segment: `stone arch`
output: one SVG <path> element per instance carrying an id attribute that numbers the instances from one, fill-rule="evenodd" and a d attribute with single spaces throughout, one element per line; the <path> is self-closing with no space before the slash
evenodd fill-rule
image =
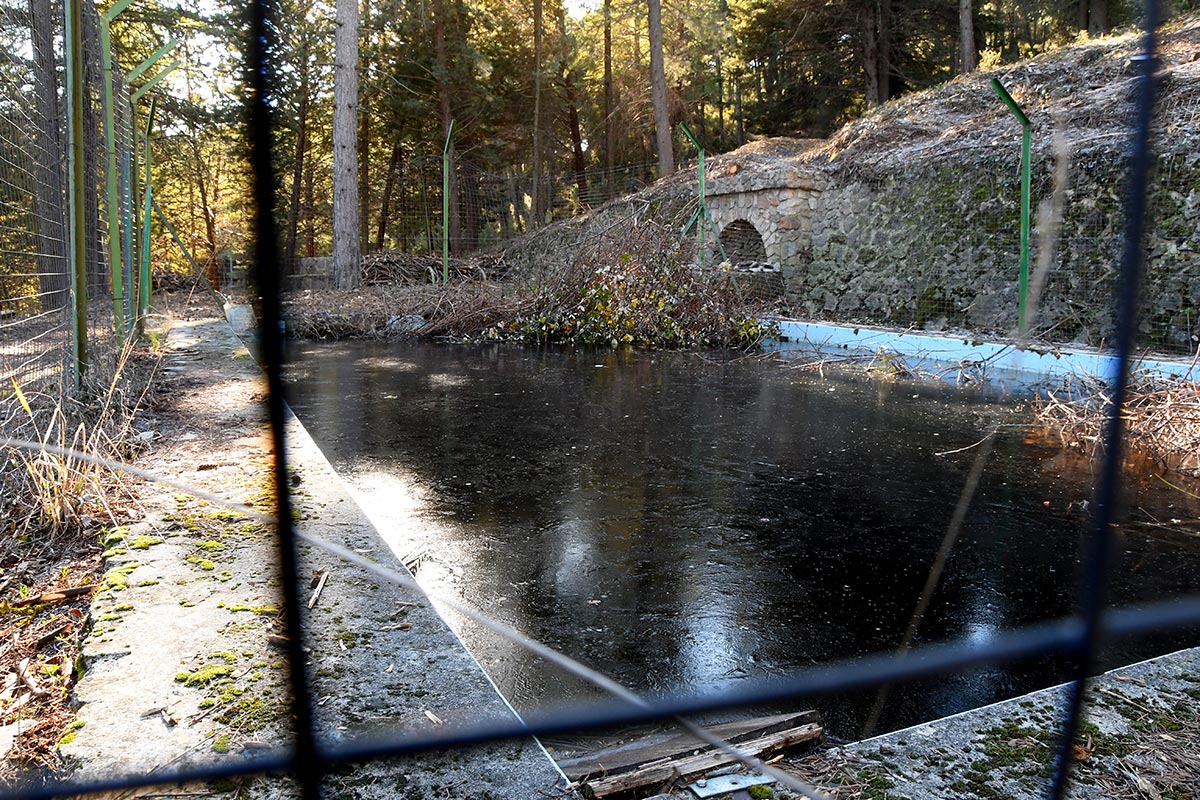
<path id="1" fill-rule="evenodd" d="M 719 240 L 726 256 L 732 264 L 761 263 L 769 261 L 768 255 L 763 236 L 752 222 L 742 217 L 731 222 L 722 229 L 719 235 Z"/>
<path id="2" fill-rule="evenodd" d="M 752 259 L 778 265 L 782 264 L 783 254 L 778 246 L 780 238 L 772 216 L 769 192 L 723 194 L 709 199 L 709 208 L 715 228 L 720 232 L 714 239 L 718 239 L 729 227 L 740 223 L 739 227 L 734 229 L 735 234 L 740 229 L 745 231 L 744 226 L 750 226 L 761 241 L 766 256 Z M 707 249 L 719 260 L 715 242 Z M 732 261 L 738 264 L 739 258 L 727 252 Z"/>

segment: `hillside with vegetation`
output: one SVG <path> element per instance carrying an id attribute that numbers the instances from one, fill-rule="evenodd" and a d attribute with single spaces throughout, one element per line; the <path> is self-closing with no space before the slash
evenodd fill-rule
<path id="1" fill-rule="evenodd" d="M 1034 257 L 1049 252 L 1040 332 L 1052 341 L 1097 344 L 1105 334 L 1104 320 L 1119 243 L 1139 37 L 1128 31 L 1062 47 L 1019 63 L 980 71 L 888 102 L 822 139 L 764 137 L 708 161 L 710 179 L 732 171 L 769 180 L 790 170 L 813 175 L 824 183 L 827 227 L 817 236 L 788 292 L 745 291 L 725 274 L 698 275 L 682 266 L 696 261 L 695 236 L 679 236 L 696 208 L 696 169 L 684 169 L 640 192 L 605 203 L 591 212 L 542 227 L 479 259 L 455 261 L 457 278 L 446 289 L 428 282 L 441 268 L 437 256 L 367 255 L 364 276 L 370 285 L 357 293 L 303 292 L 289 297 L 293 332 L 300 336 L 480 335 L 587 342 L 630 341 L 640 344 L 743 342 L 737 331 L 761 332 L 740 322 L 768 310 L 804 316 L 1006 335 L 1015 331 L 1020 126 L 992 89 L 993 79 L 1005 85 L 1033 122 L 1034 208 L 1052 198 L 1057 164 L 1065 171 L 1063 220 L 1035 229 Z M 1184 16 L 1165 27 L 1160 45 L 1154 146 L 1161 159 L 1155 185 L 1151 276 L 1152 298 L 1161 299 L 1152 345 L 1188 351 L 1197 267 L 1191 233 L 1200 198 L 1200 171 L 1195 154 L 1200 136 L 1200 19 Z M 691 302 L 690 310 L 666 320 L 646 315 L 647 302 L 682 282 L 703 282 L 711 303 Z M 712 322 L 713 317 L 736 324 L 697 336 L 657 336 L 655 328 Z M 662 265 L 660 283 L 638 294 L 648 264 Z M 405 271 L 383 268 L 390 260 L 416 266 Z M 595 332 L 597 311 L 606 324 Z M 596 304 L 600 294 L 614 303 Z"/>

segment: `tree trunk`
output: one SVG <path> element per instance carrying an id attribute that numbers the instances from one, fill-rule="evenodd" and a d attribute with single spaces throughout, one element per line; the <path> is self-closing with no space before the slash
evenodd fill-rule
<path id="1" fill-rule="evenodd" d="M 715 53 L 715 61 L 717 88 L 717 96 L 716 103 L 718 115 L 718 129 L 716 145 L 718 150 L 723 150 L 726 137 L 725 122 L 725 88 L 721 54 L 719 50 Z"/>
<path id="2" fill-rule="evenodd" d="M 1079 0 L 1078 9 L 1078 25 L 1080 30 L 1087 30 L 1089 35 L 1093 37 L 1104 35 L 1109 32 L 1108 14 L 1109 4 L 1108 0 Z"/>
<path id="3" fill-rule="evenodd" d="M 661 0 L 649 0 L 648 6 L 651 86 L 660 179 L 674 173 L 673 150 L 668 109 L 667 90 L 663 52 L 663 36 L 661 18 Z"/>
<path id="4" fill-rule="evenodd" d="M 42 311 L 58 310 L 66 306 L 68 285 L 65 236 L 66 222 L 61 165 L 66 163 L 65 145 L 58 126 L 60 115 L 54 57 L 54 20 L 50 0 L 30 0 L 31 26 L 34 62 L 34 97 L 35 119 L 33 134 L 36 182 L 35 201 L 37 212 L 37 266 Z"/>
<path id="5" fill-rule="evenodd" d="M 196 186 L 199 193 L 200 210 L 204 219 L 205 239 L 206 252 L 201 265 L 207 279 L 215 290 L 221 289 L 219 263 L 217 249 L 217 233 L 215 213 L 213 209 L 213 203 L 209 196 L 210 192 L 210 183 L 207 178 L 205 161 L 199 143 L 199 135 L 194 126 L 194 120 L 190 120 L 190 142 L 195 163 Z"/>
<path id="6" fill-rule="evenodd" d="M 333 237 L 334 283 L 337 289 L 357 288 L 361 281 L 360 230 L 356 175 L 358 165 L 357 144 L 358 74 L 358 0 L 337 0 L 336 7 L 333 137 Z"/>
<path id="7" fill-rule="evenodd" d="M 382 251 L 385 247 L 385 238 L 390 216 L 392 195 L 395 189 L 402 160 L 402 150 L 400 141 L 397 137 L 393 145 L 385 180 L 384 190 L 382 195 L 375 250 Z"/>
<path id="8" fill-rule="evenodd" d="M 738 146 L 745 144 L 745 134 L 740 75 L 734 75 L 734 99 L 737 134 Z"/>
<path id="9" fill-rule="evenodd" d="M 102 241 L 100 227 L 96 222 L 100 217 L 100 196 L 103 184 L 101 177 L 101 148 L 94 137 L 102 130 L 101 112 L 95 99 L 100 96 L 103 78 L 101 73 L 98 49 L 99 36 L 94 15 L 84 13 L 82 17 L 81 32 L 84 39 L 83 57 L 84 61 L 83 90 L 85 94 L 83 121 L 85 133 L 84 166 L 85 183 L 87 187 L 83 212 L 87 221 L 85 228 L 85 254 L 88 290 L 93 297 L 111 293 L 111 274 L 108 268 L 108 252 Z"/>
<path id="10" fill-rule="evenodd" d="M 604 0 L 603 7 L 604 41 L 604 100 L 605 140 L 605 170 L 606 198 L 611 199 L 614 195 L 616 138 L 615 129 L 612 63 L 611 0 Z"/>
<path id="11" fill-rule="evenodd" d="M 973 0 L 959 0 L 960 55 L 961 59 L 961 72 L 965 74 L 974 72 L 977 68 L 977 49 L 974 34 L 973 9 Z"/>
<path id="12" fill-rule="evenodd" d="M 879 94 L 880 78 L 879 80 L 880 65 L 877 34 L 878 20 L 874 0 L 866 0 L 863 9 L 862 28 L 864 83 L 864 96 L 866 107 L 870 109 L 878 107 L 882 101 Z"/>
<path id="13" fill-rule="evenodd" d="M 315 192 L 315 171 L 311 160 L 306 160 L 305 168 L 304 205 L 302 211 L 305 233 L 305 256 L 311 258 L 316 256 Z"/>
<path id="14" fill-rule="evenodd" d="M 543 28 L 542 20 L 543 14 L 543 0 L 534 0 L 533 6 L 534 20 L 534 108 L 532 154 L 533 161 L 532 168 L 532 216 L 534 228 L 540 227 L 543 221 L 542 210 L 542 175 L 541 140 L 542 136 L 541 123 L 541 91 Z"/>
<path id="15" fill-rule="evenodd" d="M 877 70 L 879 83 L 878 96 L 881 104 L 886 102 L 893 96 L 891 55 L 892 51 L 892 0 L 876 0 L 878 4 L 877 33 L 877 50 L 878 66 Z"/>
<path id="16" fill-rule="evenodd" d="M 308 47 L 308 38 L 305 34 L 300 45 L 300 59 L 301 69 L 298 104 L 297 129 L 285 242 L 284 268 L 293 273 L 298 272 L 297 250 L 301 208 L 301 194 L 304 176 L 306 154 L 308 147 L 308 125 L 310 82 Z"/>
<path id="17" fill-rule="evenodd" d="M 357 147 L 358 169 L 359 231 L 360 250 L 365 253 L 371 250 L 370 231 L 370 163 L 371 131 L 370 98 L 369 92 L 361 97 L 358 112 L 358 136 Z M 367 63 L 371 63 L 373 56 L 371 49 L 370 0 L 362 0 L 362 15 L 365 23 L 364 34 L 364 57 Z"/>
<path id="18" fill-rule="evenodd" d="M 572 144 L 572 169 L 574 173 L 579 204 L 583 207 L 589 206 L 586 164 L 582 143 L 582 135 L 579 116 L 575 69 L 573 62 L 574 49 L 573 42 L 567 35 L 565 6 L 559 5 L 558 24 L 561 42 L 561 70 L 568 115 L 566 123 Z"/>

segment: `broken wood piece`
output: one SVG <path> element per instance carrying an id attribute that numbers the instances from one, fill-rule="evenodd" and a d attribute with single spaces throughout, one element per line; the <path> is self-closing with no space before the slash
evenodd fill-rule
<path id="1" fill-rule="evenodd" d="M 405 631 L 410 630 L 413 626 L 413 624 L 408 622 L 398 623 L 398 624 L 381 627 L 379 630 L 382 632 L 399 631 Z"/>
<path id="2" fill-rule="evenodd" d="M 710 750 L 695 755 L 663 759 L 645 764 L 626 772 L 585 781 L 584 785 L 593 797 L 602 797 L 700 773 L 739 760 L 723 750 Z M 744 754 L 758 757 L 765 753 L 815 740 L 822 735 L 822 727 L 817 724 L 806 724 L 734 745 Z"/>
<path id="3" fill-rule="evenodd" d="M 321 573 L 320 579 L 308 603 L 307 607 L 311 610 L 314 606 L 323 590 L 331 571 L 326 570 Z"/>
<path id="4" fill-rule="evenodd" d="M 22 683 L 28 688 L 33 695 L 39 698 L 46 696 L 49 691 L 43 687 L 29 674 L 28 669 L 30 662 L 30 658 L 25 658 L 17 665 L 17 674 Z"/>
<path id="5" fill-rule="evenodd" d="M 578 781 L 593 775 L 611 774 L 628 770 L 640 765 L 665 758 L 686 756 L 701 750 L 710 749 L 710 745 L 686 732 L 668 732 L 561 761 L 559 766 L 570 780 Z M 819 724 L 820 718 L 816 711 L 810 710 L 737 721 L 705 727 L 706 732 L 725 741 L 735 743 L 806 724 Z"/>
<path id="6" fill-rule="evenodd" d="M 42 593 L 36 596 L 15 600 L 10 605 L 15 608 L 44 603 L 54 603 L 87 594 L 100 587 L 100 583 L 84 586 Z"/>

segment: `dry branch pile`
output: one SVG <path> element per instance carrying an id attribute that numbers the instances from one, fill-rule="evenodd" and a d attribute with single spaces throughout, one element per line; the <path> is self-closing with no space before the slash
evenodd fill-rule
<path id="1" fill-rule="evenodd" d="M 441 260 L 434 257 L 387 253 L 364 258 L 364 288 L 351 293 L 332 290 L 296 292 L 284 299 L 289 334 L 301 339 L 378 338 L 409 336 L 437 336 L 659 347 L 743 345 L 757 340 L 764 332 L 756 320 L 764 299 L 744 297 L 726 272 L 696 270 L 693 238 L 682 234 L 696 207 L 694 175 L 680 173 L 640 193 L 608 203 L 589 214 L 549 225 L 521 239 L 502 254 L 452 262 L 450 285 L 427 283 L 430 275 L 440 278 Z"/>
<path id="2" fill-rule="evenodd" d="M 1139 372 L 1132 376 L 1124 417 L 1126 440 L 1134 452 L 1150 459 L 1155 467 L 1200 477 L 1200 383 L 1189 379 L 1169 378 Z M 1095 455 L 1102 453 L 1104 429 L 1112 389 L 1099 381 L 1076 380 L 1061 390 L 1048 392 L 1035 403 L 1037 418 L 1045 427 L 1058 434 L 1067 446 Z"/>
<path id="3" fill-rule="evenodd" d="M 362 283 L 367 286 L 435 283 L 441 280 L 444 266 L 440 256 L 427 254 L 416 254 L 393 251 L 382 251 L 365 255 L 362 259 Z M 450 258 L 447 265 L 451 279 L 457 281 L 473 279 L 485 280 L 503 277 L 503 262 L 497 257 L 481 256 L 469 259 Z"/>

